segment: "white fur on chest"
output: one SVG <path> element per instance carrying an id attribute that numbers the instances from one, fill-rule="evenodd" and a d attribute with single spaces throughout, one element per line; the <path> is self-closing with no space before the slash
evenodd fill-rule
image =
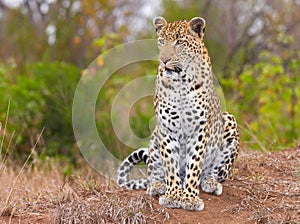
<path id="1" fill-rule="evenodd" d="M 203 106 L 199 104 L 199 91 L 194 91 L 195 83 L 199 82 L 195 75 L 191 71 L 187 72 L 189 68 L 183 72 L 179 73 L 167 71 L 164 71 L 158 75 L 157 79 L 157 92 L 158 102 L 156 110 L 158 113 L 158 124 L 165 128 L 169 128 L 178 135 L 185 136 L 189 136 L 193 134 L 199 127 L 199 123 L 205 120 L 206 113 L 201 111 L 205 110 Z"/>

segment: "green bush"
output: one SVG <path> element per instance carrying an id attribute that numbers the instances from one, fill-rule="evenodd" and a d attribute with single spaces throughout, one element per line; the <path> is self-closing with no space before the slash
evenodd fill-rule
<path id="1" fill-rule="evenodd" d="M 300 68 L 300 64 L 299 55 L 290 60 L 285 60 L 269 52 L 264 51 L 259 56 L 258 62 L 253 66 L 247 66 L 243 73 L 239 76 L 237 80 L 231 79 L 223 81 L 224 85 L 233 89 L 238 93 L 228 99 L 228 103 L 238 117 L 238 121 L 241 126 L 242 141 L 249 143 L 250 148 L 265 150 L 277 150 L 293 144 L 295 140 L 299 137 L 297 129 L 300 125 L 300 106 L 299 102 L 300 94 L 300 80 L 298 72 Z"/>
<path id="2" fill-rule="evenodd" d="M 17 136 L 15 140 L 15 150 L 20 153 L 29 151 L 34 145 L 38 136 L 44 127 L 43 137 L 45 149 L 44 153 L 48 155 L 53 155 L 62 154 L 67 156 L 71 155 L 74 142 L 71 120 L 72 105 L 73 95 L 78 81 L 80 77 L 80 70 L 76 67 L 72 65 L 58 62 L 48 63 L 39 62 L 28 66 L 23 74 L 15 75 L 15 79 L 10 78 L 1 71 L 0 77 L 2 87 L 0 93 L 3 106 L 10 100 L 10 112 L 8 116 L 9 120 L 8 124 L 10 132 L 15 131 Z M 6 116 L 5 107 L 1 107 L 1 120 L 3 121 Z"/>

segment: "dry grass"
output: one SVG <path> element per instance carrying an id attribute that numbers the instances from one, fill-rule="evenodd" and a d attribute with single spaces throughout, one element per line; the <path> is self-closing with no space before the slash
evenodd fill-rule
<path id="1" fill-rule="evenodd" d="M 1 179 L 3 180 L 0 185 L 0 216 L 7 217 L 8 222 L 20 218 L 27 223 L 33 223 L 38 220 L 43 223 L 147 223 L 163 223 L 169 216 L 165 209 L 161 208 L 154 208 L 152 205 L 154 199 L 144 197 L 142 191 L 133 196 L 127 191 L 121 190 L 111 183 L 98 175 L 88 167 L 86 167 L 80 170 L 80 176 L 75 174 L 67 177 L 64 177 L 61 171 L 62 167 L 55 161 L 48 159 L 48 161 L 40 162 L 23 169 L 22 175 L 19 175 L 19 170 L 16 168 L 10 170 L 7 166 L 1 173 Z"/>
<path id="2" fill-rule="evenodd" d="M 159 222 L 158 219 L 162 217 L 161 223 L 168 218 L 168 213 L 163 209 L 155 209 L 152 205 L 153 202 L 143 197 L 142 193 L 134 197 L 120 197 L 120 190 L 108 190 L 108 188 L 99 186 L 88 191 L 86 187 L 81 188 L 77 188 L 63 200 L 58 205 L 55 214 L 55 223 L 98 223 L 155 223 Z M 152 215 L 156 213 L 156 217 Z"/>
<path id="3" fill-rule="evenodd" d="M 58 193 L 63 185 L 63 177 L 58 168 L 58 167 L 52 165 L 50 161 L 41 161 L 40 164 L 32 164 L 28 167 L 21 168 L 16 165 L 6 165 L 4 170 L 1 173 L 1 179 L 3 180 L 0 185 L 1 191 L 0 195 L 1 201 L 1 214 L 8 216 L 18 216 L 27 215 L 33 213 L 37 214 L 42 213 L 52 207 L 53 207 L 53 202 L 61 196 Z"/>

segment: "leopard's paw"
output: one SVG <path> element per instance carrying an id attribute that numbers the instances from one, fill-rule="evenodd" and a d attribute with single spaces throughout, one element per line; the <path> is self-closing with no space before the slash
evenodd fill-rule
<path id="1" fill-rule="evenodd" d="M 222 194 L 222 184 L 212 179 L 204 179 L 202 183 L 201 182 L 201 187 L 204 192 L 213 194 L 218 195 L 218 196 Z"/>
<path id="2" fill-rule="evenodd" d="M 165 207 L 170 208 L 180 208 L 181 206 L 181 200 L 179 196 L 175 195 L 169 195 L 165 194 L 167 195 L 160 196 L 159 200 L 159 204 Z"/>
<path id="3" fill-rule="evenodd" d="M 152 184 L 147 188 L 147 194 L 151 196 L 160 195 L 161 195 L 165 194 L 166 188 L 165 184 L 162 182 L 156 182 Z"/>
<path id="4" fill-rule="evenodd" d="M 184 197 L 181 202 L 181 208 L 186 209 L 184 210 L 200 211 L 204 209 L 204 203 L 202 199 L 201 199 L 197 196 L 193 197 Z"/>

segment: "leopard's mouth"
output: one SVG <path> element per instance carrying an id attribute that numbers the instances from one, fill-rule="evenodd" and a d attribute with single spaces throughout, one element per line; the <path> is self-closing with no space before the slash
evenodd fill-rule
<path id="1" fill-rule="evenodd" d="M 180 67 L 176 66 L 173 68 L 165 67 L 165 70 L 168 72 L 173 72 L 180 73 L 182 70 Z"/>

